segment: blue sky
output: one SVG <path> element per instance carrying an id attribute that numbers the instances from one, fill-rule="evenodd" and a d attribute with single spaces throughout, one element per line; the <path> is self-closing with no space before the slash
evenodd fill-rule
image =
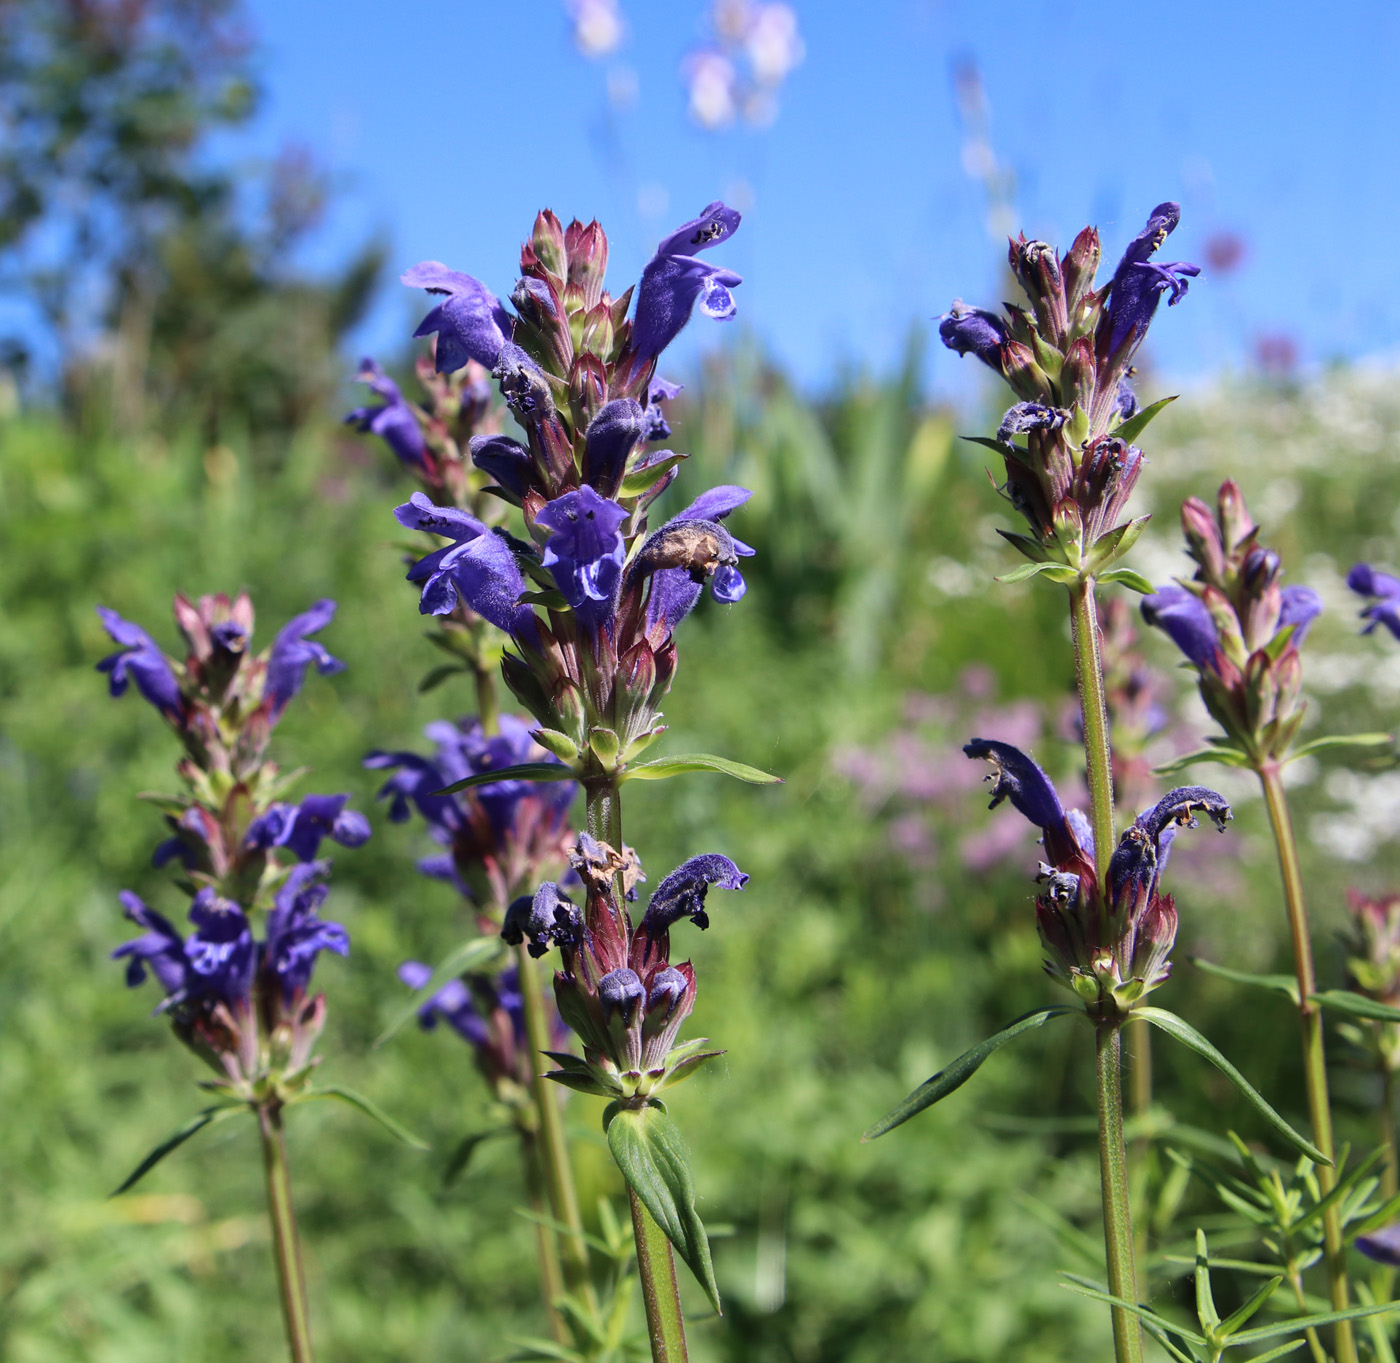
<path id="1" fill-rule="evenodd" d="M 634 278 L 659 236 L 718 196 L 745 201 L 744 227 L 716 256 L 744 275 L 739 317 L 804 384 L 818 386 L 841 367 L 889 368 L 913 322 L 940 314 L 955 297 L 994 304 L 1004 255 L 988 235 L 983 190 L 966 174 L 951 75 L 955 59 L 975 58 L 990 101 L 992 148 L 1015 171 L 1017 216 L 1029 234 L 1064 244 L 1086 220 L 1099 223 L 1110 262 L 1160 199 L 1179 199 L 1184 221 L 1163 255 L 1202 262 L 1211 234 L 1235 232 L 1247 245 L 1240 268 L 1200 280 L 1182 306 L 1158 317 L 1151 344 L 1156 363 L 1182 379 L 1248 363 L 1258 336 L 1290 336 L 1306 364 L 1394 350 L 1400 338 L 1396 131 L 1400 126 L 1400 6 L 1371 0 L 1323 6 L 1251 1 L 1127 6 L 1090 0 L 1003 4 L 972 0 L 796 0 L 807 56 L 785 86 L 779 118 L 768 131 L 703 132 L 688 123 L 679 66 L 706 31 L 703 0 L 622 0 L 630 37 L 615 58 L 590 63 L 575 51 L 560 0 L 395 0 L 250 0 L 269 97 L 252 138 L 260 150 L 291 140 L 311 147 L 333 171 L 340 193 L 314 258 L 333 261 L 372 231 L 386 234 L 395 263 L 437 258 L 508 293 L 517 249 L 539 207 L 602 221 L 612 237 L 614 286 Z M 367 350 L 392 351 L 423 310 L 421 300 L 389 282 L 357 339 Z M 969 369 L 934 345 L 926 367 L 935 392 L 953 396 L 970 388 Z M 638 95 L 631 110 L 609 113 L 605 77 L 621 63 L 635 73 Z M 697 347 L 721 340 L 717 325 L 697 318 L 668 367 L 681 372 Z"/>

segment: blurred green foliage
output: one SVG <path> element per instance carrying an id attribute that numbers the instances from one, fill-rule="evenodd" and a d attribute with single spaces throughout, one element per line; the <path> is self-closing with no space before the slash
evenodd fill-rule
<path id="1" fill-rule="evenodd" d="M 931 803 L 899 790 L 877 800 L 848 775 L 861 751 L 960 775 L 967 725 L 1042 712 L 1037 754 L 1069 790 L 1077 758 L 1058 721 L 1073 680 L 1065 613 L 1058 589 L 992 581 L 1015 562 L 992 531 L 1010 519 L 986 482 L 984 452 L 953 437 L 983 427 L 925 407 L 912 377 L 846 380 L 820 401 L 806 401 L 754 353 L 712 361 L 673 420 L 686 465 L 673 504 L 722 479 L 756 489 L 733 525 L 758 551 L 741 606 L 703 606 L 686 625 L 662 751 L 711 750 L 784 774 L 786 786 L 760 791 L 706 775 L 626 789 L 625 825 L 654 882 L 687 854 L 723 850 L 753 876 L 747 890 L 713 905 L 713 930 L 677 933 L 701 982 L 689 1031 L 729 1050 L 670 1105 L 689 1142 L 727 1315 L 706 1320 L 700 1292 L 687 1289 L 695 1359 L 752 1363 L 1037 1363 L 1107 1354 L 1107 1315 L 1057 1285 L 1057 1269 L 1100 1273 L 1088 1029 L 1061 1024 L 997 1055 L 958 1096 L 869 1147 L 858 1140 L 871 1121 L 962 1049 L 1023 1011 L 1061 998 L 1041 973 L 1031 914 L 1032 833 L 976 871 L 964 849 L 990 826 L 979 788 Z M 278 1358 L 283 1350 L 253 1130 L 235 1121 L 193 1140 L 127 1197 L 106 1198 L 146 1150 L 199 1105 L 199 1068 L 107 955 L 126 935 L 115 892 L 128 886 L 168 913 L 181 901 L 148 862 L 161 820 L 135 793 L 170 788 L 174 743 L 135 693 L 113 702 L 92 666 L 108 649 L 92 606 L 109 604 L 174 648 L 170 595 L 250 587 L 261 639 L 321 594 L 341 602 L 325 640 L 349 670 L 308 684 L 277 733 L 278 761 L 312 768 L 303 789 L 352 792 L 369 809 L 377 781 L 358 764 L 368 748 L 410 746 L 431 717 L 471 707 L 467 691 L 415 692 L 434 658 L 398 560 L 390 508 L 405 495 L 388 454 L 311 423 L 263 461 L 244 440 L 146 431 L 120 436 L 30 413 L 0 422 L 0 1106 L 0 1357 L 17 1362 Z M 413 871 L 425 837 L 376 815 L 372 842 L 338 856 L 330 906 L 352 931 L 353 956 L 326 961 L 325 1077 L 362 1091 L 434 1144 L 425 1157 L 342 1109 L 297 1108 L 289 1132 L 322 1357 L 328 1360 L 503 1359 L 514 1335 L 544 1333 L 512 1144 L 488 1140 L 450 1188 L 442 1174 L 461 1137 L 489 1123 L 488 1096 L 455 1037 L 407 1031 L 379 1051 L 370 1045 L 404 996 L 393 969 L 406 956 L 438 960 L 470 927 L 451 890 Z M 1143 488 L 1157 519 L 1134 559 L 1156 581 L 1180 569 L 1174 504 L 1233 473 L 1290 570 L 1329 604 L 1309 643 L 1317 732 L 1385 728 L 1400 701 L 1400 657 L 1389 639 L 1359 640 L 1339 576 L 1356 556 L 1400 563 L 1400 406 L 1393 374 L 1353 371 L 1292 391 L 1227 384 L 1185 397 L 1151 429 Z M 1288 1001 L 1245 994 L 1190 967 L 1192 953 L 1248 970 L 1279 968 L 1286 950 L 1277 881 L 1258 800 L 1234 781 L 1238 821 L 1199 863 L 1184 837 L 1172 857 L 1183 935 L 1164 1003 L 1207 1033 L 1296 1125 L 1305 1119 Z M 1295 791 L 1324 979 L 1338 984 L 1345 884 L 1379 890 L 1398 878 L 1394 777 L 1308 767 Z M 1268 1143 L 1267 1134 L 1215 1071 L 1159 1042 L 1156 1099 L 1179 1123 Z M 1200 1187 L 1156 1183 L 1155 1265 L 1219 1212 Z M 619 1193 L 593 1099 L 569 1103 L 585 1206 Z M 1365 1145 L 1376 1095 L 1337 1050 L 1341 1135 Z M 1163 639 L 1143 643 L 1160 667 L 1175 666 Z"/>

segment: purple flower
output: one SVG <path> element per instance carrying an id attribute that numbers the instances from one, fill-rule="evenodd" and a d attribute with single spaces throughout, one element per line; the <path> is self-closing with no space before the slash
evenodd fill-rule
<path id="1" fill-rule="evenodd" d="M 1314 589 L 1301 585 L 1292 585 L 1282 588 L 1278 629 L 1293 627 L 1295 631 L 1290 642 L 1296 647 L 1301 647 L 1305 640 L 1311 623 L 1323 608 L 1322 599 Z"/>
<path id="2" fill-rule="evenodd" d="M 1064 411 L 1033 402 L 1022 402 L 1014 405 L 1005 413 L 995 438 L 1002 443 L 1010 443 L 1013 435 L 1044 429 L 1056 430 L 1063 425 L 1068 414 Z"/>
<path id="3" fill-rule="evenodd" d="M 526 584 L 507 541 L 464 511 L 436 506 L 423 492 L 414 492 L 409 502 L 394 509 L 396 518 L 402 526 L 451 538 L 455 543 L 433 551 L 414 564 L 407 575 L 409 581 L 424 583 L 419 609 L 421 614 L 448 614 L 459 601 L 492 624 L 510 633 L 523 633 L 533 628 L 533 613 L 517 601 Z"/>
<path id="4" fill-rule="evenodd" d="M 1375 569 L 1364 563 L 1357 563 L 1348 573 L 1347 586 L 1361 596 L 1379 598 L 1361 612 L 1361 618 L 1368 622 L 1362 631 L 1365 635 L 1373 632 L 1378 625 L 1384 625 L 1396 638 L 1400 640 L 1400 579 Z"/>
<path id="5" fill-rule="evenodd" d="M 247 845 L 254 848 L 287 847 L 302 863 L 315 860 L 322 839 L 328 837 L 343 846 L 356 849 L 370 838 L 370 825 L 363 814 L 346 808 L 350 795 L 308 795 L 298 805 L 276 802 L 250 824 L 245 839 Z"/>
<path id="6" fill-rule="evenodd" d="M 1228 804 L 1219 794 L 1205 787 L 1192 786 L 1174 789 L 1136 819 L 1124 833 L 1110 861 L 1107 878 L 1109 901 L 1115 912 L 1141 913 L 1156 896 L 1160 877 L 1166 866 L 1171 842 L 1182 827 L 1197 827 L 1196 811 L 1206 813 L 1221 830 L 1231 814 Z"/>
<path id="7" fill-rule="evenodd" d="M 642 405 L 633 399 L 616 399 L 602 406 L 586 430 L 582 480 L 606 498 L 615 496 L 623 478 L 628 458 L 647 433 L 647 423 Z"/>
<path id="8" fill-rule="evenodd" d="M 129 958 L 125 981 L 130 988 L 144 983 L 148 967 L 166 993 L 162 1008 L 181 1002 L 188 988 L 189 970 L 182 936 L 165 917 L 151 909 L 134 893 L 123 890 L 120 894 L 126 917 L 147 931 L 143 935 L 116 948 L 112 953 L 113 959 Z"/>
<path id="9" fill-rule="evenodd" d="M 1169 305 L 1175 305 L 1187 292 L 1190 278 L 1201 274 L 1198 266 L 1185 262 L 1157 263 L 1150 259 L 1180 222 L 1180 206 L 1170 200 L 1155 207 L 1145 227 L 1128 246 L 1112 278 L 1109 297 L 1099 324 L 1099 345 L 1110 355 L 1119 355 L 1120 348 L 1127 344 L 1127 353 L 1119 357 L 1120 363 L 1135 350 L 1145 336 L 1163 293 L 1170 289 Z"/>
<path id="10" fill-rule="evenodd" d="M 403 397 L 396 383 L 386 375 L 376 361 L 367 357 L 362 362 L 357 378 L 385 400 L 384 406 L 362 406 L 351 411 L 344 419 L 345 423 L 355 425 L 359 431 L 371 433 L 381 437 L 403 464 L 423 469 L 426 446 L 422 431 L 412 408 Z"/>
<path id="11" fill-rule="evenodd" d="M 97 670 L 108 673 L 110 694 L 117 698 L 125 693 L 130 679 L 134 679 L 141 695 L 171 721 L 178 723 L 183 716 L 184 704 L 175 674 L 167 658 L 146 632 L 109 609 L 98 605 L 96 609 L 105 629 L 121 649 L 97 663 Z"/>
<path id="12" fill-rule="evenodd" d="M 188 915 L 196 930 L 185 940 L 185 953 L 190 972 L 186 980 L 187 996 L 181 1003 L 201 996 L 232 1004 L 249 997 L 257 965 L 258 951 L 249 922 L 241 907 L 229 900 L 219 897 L 212 887 L 207 886 L 194 897 Z"/>
<path id="13" fill-rule="evenodd" d="M 305 636 L 326 627 L 334 618 L 337 603 L 327 598 L 316 602 L 309 611 L 293 617 L 276 635 L 268 658 L 264 698 L 271 722 L 276 723 L 288 703 L 301 690 L 307 667 L 314 663 L 320 675 L 329 675 L 343 670 L 346 664 L 331 656 L 321 643 L 307 640 Z"/>
<path id="14" fill-rule="evenodd" d="M 600 496 L 586 485 L 549 502 L 536 517 L 536 523 L 553 532 L 544 547 L 542 565 L 550 570 L 561 593 L 583 623 L 594 631 L 611 619 L 627 549 L 619 529 L 628 514 L 621 506 Z"/>
<path id="15" fill-rule="evenodd" d="M 449 373 L 464 367 L 469 360 L 475 360 L 489 370 L 495 368 L 512 329 L 512 321 L 500 302 L 477 280 L 470 276 L 452 271 L 437 261 L 427 261 L 414 266 L 401 276 L 402 283 L 411 287 L 421 287 L 444 298 L 423 320 L 415 332 L 415 338 L 437 332 L 436 367 L 438 373 Z"/>
<path id="16" fill-rule="evenodd" d="M 419 1026 L 425 1030 L 433 1030 L 441 1017 L 476 1050 L 483 1050 L 491 1043 L 491 1034 L 487 1021 L 478 1010 L 471 990 L 461 979 L 449 981 L 418 1010 Z M 433 969 L 424 963 L 410 960 L 400 965 L 397 972 L 399 979 L 413 990 L 420 990 L 432 979 Z"/>
<path id="17" fill-rule="evenodd" d="M 1091 837 L 1087 846 L 1063 808 L 1050 778 L 1028 755 L 1009 743 L 974 738 L 962 748 L 967 757 L 989 761 L 994 771 L 988 778 L 994 782 L 989 808 L 995 808 L 1004 800 L 1009 800 L 1014 808 L 1042 831 L 1048 859 L 1063 870 L 1087 849 L 1090 862 L 1093 855 Z M 1087 826 L 1081 822 L 1077 826 L 1087 832 Z"/>
<path id="18" fill-rule="evenodd" d="M 1373 1260 L 1392 1267 L 1400 1266 L 1400 1222 L 1396 1222 L 1376 1230 L 1356 1237 L 1354 1245 L 1357 1250 Z"/>
<path id="19" fill-rule="evenodd" d="M 1158 593 L 1143 597 L 1140 608 L 1145 623 L 1163 630 L 1192 663 L 1199 667 L 1213 668 L 1218 651 L 1218 636 L 1215 624 L 1208 608 L 1196 595 L 1178 584 L 1171 583 L 1160 588 Z"/>
<path id="20" fill-rule="evenodd" d="M 322 950 L 331 950 L 343 956 L 349 955 L 349 936 L 342 924 L 320 920 L 316 911 L 329 893 L 324 878 L 330 868 L 327 861 L 301 863 L 293 868 L 277 895 L 267 919 L 265 954 L 266 964 L 281 985 L 284 1000 L 289 1001 L 308 987 L 316 959 Z"/>
<path id="21" fill-rule="evenodd" d="M 939 335 L 945 346 L 964 356 L 969 352 L 999 373 L 1002 371 L 1001 348 L 1010 339 L 1005 322 L 999 315 L 982 309 L 970 308 L 959 301 L 940 320 Z"/>
<path id="22" fill-rule="evenodd" d="M 544 882 L 533 896 L 520 896 L 508 907 L 500 936 L 510 945 L 518 945 L 529 939 L 528 953 L 535 958 L 544 955 L 551 944 L 573 945 L 580 941 L 585 930 L 582 913 L 565 894 L 558 882 Z"/>
<path id="23" fill-rule="evenodd" d="M 496 479 L 498 484 L 517 499 L 522 499 L 529 486 L 533 462 L 528 448 L 511 438 L 498 434 L 472 436 L 470 443 L 471 458 L 476 467 Z"/>
<path id="24" fill-rule="evenodd" d="M 660 405 L 664 401 L 669 401 L 678 395 L 684 386 L 659 377 L 653 377 L 649 386 L 647 404 L 645 410 L 646 423 L 645 440 L 649 442 L 668 439 L 672 432 Z"/>
<path id="25" fill-rule="evenodd" d="M 652 939 L 656 937 L 687 916 L 702 930 L 708 928 L 709 920 L 705 908 L 706 896 L 711 884 L 727 890 L 742 890 L 750 877 L 731 860 L 719 854 L 702 854 L 689 859 L 662 880 L 650 898 L 639 929 Z"/>
<path id="26" fill-rule="evenodd" d="M 703 585 L 687 567 L 661 568 L 653 573 L 647 608 L 648 628 L 662 621 L 668 632 L 673 631 L 699 600 Z M 721 485 L 704 493 L 657 532 L 653 539 L 658 540 L 668 532 L 690 523 L 708 523 L 721 530 L 720 522 L 750 499 L 752 492 L 736 485 Z M 747 586 L 736 565 L 722 563 L 715 569 L 711 582 L 711 592 L 716 600 L 727 603 L 737 602 L 746 594 Z M 753 556 L 755 551 L 748 545 L 725 533 L 730 546 L 737 557 Z M 647 549 L 645 544 L 637 557 L 640 564 Z"/>
<path id="27" fill-rule="evenodd" d="M 707 206 L 698 218 L 681 226 L 662 242 L 642 273 L 632 333 L 632 348 L 646 359 L 659 355 L 686 325 L 697 302 L 705 315 L 722 320 L 732 317 L 737 309 L 729 290 L 743 282 L 739 275 L 697 259 L 697 253 L 728 239 L 740 225 L 740 213 L 717 201 Z"/>

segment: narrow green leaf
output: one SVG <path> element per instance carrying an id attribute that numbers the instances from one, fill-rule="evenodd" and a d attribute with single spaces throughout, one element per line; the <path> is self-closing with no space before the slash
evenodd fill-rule
<path id="1" fill-rule="evenodd" d="M 1330 1011 L 1361 1019 L 1377 1021 L 1400 1022 L 1400 1009 L 1346 990 L 1328 990 L 1312 996 L 1312 1001 Z"/>
<path id="2" fill-rule="evenodd" d="M 1277 1359 L 1304 1347 L 1307 1343 L 1305 1337 L 1285 1343 L 1261 1355 L 1254 1356 L 1249 1363 L 1268 1363 L 1272 1360 Z"/>
<path id="3" fill-rule="evenodd" d="M 1384 1324 L 1380 1317 L 1374 1317 L 1367 1322 L 1367 1330 L 1370 1337 L 1375 1363 L 1396 1363 L 1396 1358 Z M 1368 1286 L 1364 1281 L 1357 1280 L 1355 1284 L 1358 1297 L 1362 1305 L 1375 1305 L 1375 1299 Z"/>
<path id="4" fill-rule="evenodd" d="M 1058 1005 L 1028 1014 L 961 1055 L 946 1068 L 933 1076 L 866 1132 L 862 1140 L 867 1142 L 878 1138 L 949 1095 L 967 1081 L 995 1051 L 1022 1034 L 1040 1027 L 1052 1017 L 1080 1013 L 1080 1009 L 1070 1006 Z"/>
<path id="5" fill-rule="evenodd" d="M 377 1049 L 391 1039 L 405 1025 L 414 1018 L 423 1004 L 451 980 L 470 970 L 487 968 L 506 947 L 500 938 L 495 936 L 482 936 L 470 939 L 456 948 L 435 970 L 427 983 L 412 994 L 408 1002 L 396 1013 L 388 1026 L 373 1043 L 373 1048 Z"/>
<path id="6" fill-rule="evenodd" d="M 522 604 L 542 606 L 547 609 L 558 610 L 567 610 L 569 601 L 556 589 L 523 592 L 518 599 Z"/>
<path id="7" fill-rule="evenodd" d="M 1068 1289 L 1086 1297 L 1127 1310 L 1141 1319 L 1193 1345 L 1202 1346 L 1206 1344 L 1205 1338 L 1195 1332 L 1159 1316 L 1138 1304 L 1102 1291 L 1091 1283 L 1072 1274 L 1065 1274 L 1068 1281 L 1060 1284 Z"/>
<path id="8" fill-rule="evenodd" d="M 961 436 L 960 439 L 986 448 L 1003 455 L 1012 453 L 1024 460 L 1028 457 L 1028 450 L 1011 442 L 1001 442 L 989 437 L 973 436 Z"/>
<path id="9" fill-rule="evenodd" d="M 417 688 L 418 694 L 424 694 L 436 688 L 453 675 L 465 673 L 467 669 L 459 664 L 449 663 L 435 667 L 425 675 L 419 683 Z"/>
<path id="10" fill-rule="evenodd" d="M 1203 1329 L 1213 1331 L 1220 1325 L 1220 1319 L 1214 1302 L 1210 1278 L 1208 1245 L 1204 1230 L 1196 1228 L 1196 1252 L 1194 1268 L 1194 1281 L 1197 1318 Z"/>
<path id="11" fill-rule="evenodd" d="M 1354 1222 L 1345 1228 L 1345 1235 L 1348 1243 L 1352 1242 L 1358 1235 L 1367 1234 L 1384 1226 L 1400 1217 L 1400 1193 L 1397 1194 L 1365 1217 Z"/>
<path id="12" fill-rule="evenodd" d="M 1325 736 L 1314 739 L 1295 748 L 1289 755 L 1288 760 L 1292 761 L 1318 752 L 1349 749 L 1372 749 L 1390 746 L 1394 741 L 1395 736 L 1388 733 L 1361 733 L 1363 734 Z"/>
<path id="13" fill-rule="evenodd" d="M 1319 1219 L 1332 1207 L 1338 1204 L 1352 1193 L 1363 1178 L 1385 1155 L 1384 1148 L 1377 1148 L 1339 1180 L 1331 1191 L 1312 1206 L 1292 1225 L 1299 1229 Z M 1346 1154 L 1345 1150 L 1339 1162 L 1344 1166 Z M 1369 1188 L 1374 1189 L 1375 1185 L 1373 1180 Z"/>
<path id="14" fill-rule="evenodd" d="M 781 778 L 732 760 L 709 754 L 686 754 L 659 758 L 647 762 L 628 765 L 621 779 L 663 780 L 687 772 L 715 771 L 752 784 L 782 784 Z"/>
<path id="15" fill-rule="evenodd" d="M 574 770 L 558 762 L 530 762 L 478 773 L 458 781 L 432 793 L 438 797 L 476 786 L 514 780 L 549 782 L 575 779 Z"/>
<path id="16" fill-rule="evenodd" d="M 442 1185 L 444 1189 L 452 1187 L 465 1171 L 480 1146 L 493 1137 L 508 1133 L 512 1129 L 508 1127 L 498 1127 L 472 1133 L 464 1137 L 453 1150 L 442 1175 Z"/>
<path id="17" fill-rule="evenodd" d="M 1056 562 L 1024 563 L 1006 573 L 995 578 L 1001 585 L 1015 585 L 1038 575 L 1045 575 L 1052 581 L 1064 584 L 1074 582 L 1078 577 L 1077 571 L 1064 563 Z"/>
<path id="18" fill-rule="evenodd" d="M 1135 1016 L 1146 1019 L 1216 1066 L 1229 1079 L 1256 1110 L 1291 1145 L 1317 1163 L 1331 1167 L 1332 1161 L 1291 1127 L 1248 1082 L 1212 1043 L 1177 1015 L 1149 1005 L 1135 1010 Z"/>
<path id="19" fill-rule="evenodd" d="M 1175 401 L 1177 394 L 1159 400 L 1142 409 L 1132 417 L 1122 423 L 1109 434 L 1130 443 L 1140 434 L 1153 419 L 1171 403 Z"/>
<path id="20" fill-rule="evenodd" d="M 1046 550 L 1039 540 L 1025 534 L 998 528 L 996 533 L 1018 550 L 1022 555 L 1033 562 L 1048 562 Z"/>
<path id="21" fill-rule="evenodd" d="M 147 1154 L 145 1158 L 110 1196 L 118 1196 L 131 1188 L 163 1159 L 204 1128 L 237 1114 L 250 1111 L 244 1103 L 215 1105 L 204 1109 L 181 1126 Z"/>
<path id="22" fill-rule="evenodd" d="M 1360 1306 L 1341 1311 L 1324 1313 L 1295 1318 L 1242 1332 L 1231 1339 L 1231 1346 L 1256 1343 L 1283 1335 L 1344 1321 L 1395 1312 L 1399 1309 L 1394 1301 L 1368 1306 Z"/>
<path id="23" fill-rule="evenodd" d="M 591 1095 L 612 1098 L 618 1097 L 622 1086 L 610 1088 L 591 1074 L 582 1073 L 570 1070 L 545 1071 L 543 1077 L 573 1091 Z"/>
<path id="24" fill-rule="evenodd" d="M 610 1246 L 603 1240 L 586 1232 L 573 1229 L 567 1224 L 547 1215 L 522 1207 L 515 1207 L 515 1214 L 523 1219 L 545 1227 L 560 1235 L 579 1238 L 603 1255 L 611 1257 L 612 1253 Z"/>
<path id="25" fill-rule="evenodd" d="M 1221 1323 L 1220 1332 L 1226 1335 L 1232 1335 L 1242 1327 L 1269 1299 L 1284 1280 L 1282 1276 L 1275 1276 L 1263 1285 L 1242 1305 Z"/>
<path id="26" fill-rule="evenodd" d="M 1208 762 L 1237 767 L 1245 767 L 1250 764 L 1247 755 L 1232 748 L 1220 747 L 1199 750 L 1170 760 L 1154 768 L 1154 774 L 1160 776 L 1168 776 L 1176 774 L 1197 763 Z"/>
<path id="27" fill-rule="evenodd" d="M 624 476 L 617 494 L 619 498 L 629 498 L 639 496 L 653 486 L 664 474 L 690 456 L 685 453 L 671 453 L 666 458 L 658 460 L 644 468 L 636 470 Z"/>
<path id="28" fill-rule="evenodd" d="M 718 1050 L 691 1055 L 671 1065 L 667 1071 L 663 1082 L 666 1088 L 673 1087 L 691 1077 L 706 1063 L 725 1054 L 723 1050 Z"/>
<path id="29" fill-rule="evenodd" d="M 413 1148 L 425 1151 L 432 1147 L 391 1117 L 369 1099 L 351 1090 L 338 1086 L 311 1088 L 291 1101 L 294 1103 L 332 1098 L 358 1110 L 382 1126 L 397 1139 Z"/>
<path id="30" fill-rule="evenodd" d="M 641 1109 L 616 1109 L 607 1125 L 608 1146 L 626 1180 L 698 1280 L 718 1314 L 722 1312 L 706 1232 L 694 1204 L 694 1190 L 688 1154 L 678 1128 L 660 1105 L 653 1104 Z"/>
<path id="31" fill-rule="evenodd" d="M 535 1337 L 511 1336 L 509 1342 L 521 1351 L 510 1355 L 510 1363 L 559 1363 L 588 1363 L 585 1355 L 547 1339 Z"/>
<path id="32" fill-rule="evenodd" d="M 1118 583 L 1139 594 L 1146 595 L 1154 593 L 1156 589 L 1148 579 L 1134 570 L 1126 568 L 1115 568 L 1096 574 L 1098 583 Z"/>
<path id="33" fill-rule="evenodd" d="M 1296 980 L 1293 976 L 1284 974 L 1253 974 L 1222 966 L 1197 957 L 1191 957 L 1192 964 L 1205 973 L 1239 984 L 1263 989 L 1284 995 L 1291 999 L 1295 1005 L 1300 1001 Z"/>

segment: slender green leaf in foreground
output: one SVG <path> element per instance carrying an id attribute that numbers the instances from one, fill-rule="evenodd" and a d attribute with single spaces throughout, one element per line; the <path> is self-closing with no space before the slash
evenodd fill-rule
<path id="1" fill-rule="evenodd" d="M 168 1155 L 207 1126 L 221 1121 L 249 1110 L 244 1103 L 215 1105 L 204 1109 L 194 1116 L 148 1153 L 144 1159 L 111 1195 L 115 1197 L 127 1191 Z"/>
<path id="2" fill-rule="evenodd" d="M 654 759 L 648 762 L 629 764 L 622 779 L 660 780 L 688 772 L 715 771 L 752 784 L 782 784 L 781 778 L 742 763 L 710 754 L 685 754 Z"/>
<path id="3" fill-rule="evenodd" d="M 569 767 L 557 762 L 529 762 L 481 772 L 462 779 L 432 793 L 435 797 L 450 794 L 475 786 L 513 780 L 522 780 L 550 782 L 576 779 L 576 773 Z"/>
<path id="4" fill-rule="evenodd" d="M 1291 999 L 1296 1006 L 1300 998 L 1295 976 L 1283 974 L 1255 974 L 1236 970 L 1196 957 L 1191 957 L 1192 964 L 1204 972 L 1231 982 L 1266 990 L 1284 995 Z"/>
<path id="5" fill-rule="evenodd" d="M 961 1055 L 949 1066 L 933 1076 L 866 1132 L 862 1140 L 867 1142 L 878 1138 L 949 1095 L 969 1079 L 994 1052 L 1023 1033 L 1039 1028 L 1052 1017 L 1081 1012 L 1073 1006 L 1061 1005 L 1035 1011 L 1025 1016 Z"/>
<path id="6" fill-rule="evenodd" d="M 1291 1127 L 1248 1082 L 1240 1072 L 1203 1036 L 1178 1016 L 1162 1009 L 1148 1006 L 1136 1009 L 1135 1015 L 1145 1019 L 1175 1038 L 1210 1062 L 1229 1078 L 1260 1115 L 1291 1145 L 1317 1163 L 1331 1167 L 1332 1161 Z"/>
<path id="7" fill-rule="evenodd" d="M 334 1099 L 355 1108 L 382 1126 L 398 1140 L 419 1150 L 429 1150 L 430 1146 L 386 1113 L 369 1099 L 353 1091 L 337 1086 L 310 1089 L 293 1101 L 298 1102 L 322 1099 Z"/>

